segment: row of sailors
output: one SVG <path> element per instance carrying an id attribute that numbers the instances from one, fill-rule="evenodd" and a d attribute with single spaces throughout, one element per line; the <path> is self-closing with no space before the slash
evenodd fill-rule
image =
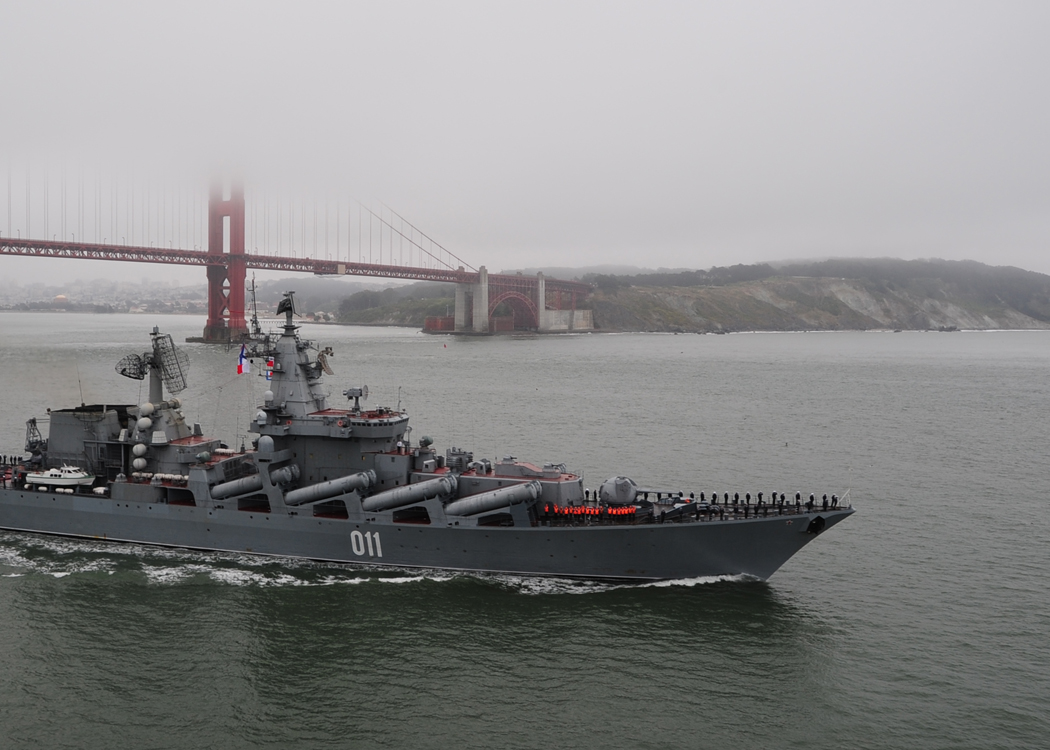
<path id="1" fill-rule="evenodd" d="M 789 502 L 784 493 L 779 493 L 779 504 L 777 498 L 778 492 L 771 493 L 771 499 L 768 503 L 763 500 L 764 494 L 760 491 L 757 495 L 757 504 L 760 508 L 764 505 L 778 505 L 782 507 Z M 839 497 L 834 493 L 830 497 L 825 493 L 820 504 L 823 510 L 838 507 Z M 680 502 L 697 502 L 694 493 L 690 492 L 688 501 L 684 498 L 684 493 L 678 492 L 676 497 L 674 493 L 666 493 L 669 500 Z M 807 510 L 813 510 L 817 504 L 815 495 L 811 493 L 805 505 Z M 796 508 L 802 507 L 802 496 L 801 492 L 795 492 L 794 504 Z M 732 505 L 740 505 L 740 493 L 734 493 L 732 499 Z M 711 504 L 719 505 L 719 495 L 716 491 L 711 496 Z M 750 505 L 752 498 L 751 493 L 745 493 L 744 506 Z M 723 504 L 729 506 L 731 497 L 727 491 L 723 497 Z M 705 492 L 700 492 L 699 502 L 703 503 L 707 502 Z M 656 497 L 657 502 L 661 502 L 664 493 L 657 492 Z M 590 490 L 585 490 L 585 500 L 590 500 Z M 645 501 L 649 499 L 649 492 L 645 492 L 641 495 Z M 598 492 L 594 491 L 594 499 L 598 500 Z"/>
<path id="2" fill-rule="evenodd" d="M 779 504 L 776 492 L 771 493 L 771 499 L 768 503 L 763 501 L 763 492 L 758 492 L 757 497 L 757 506 L 776 505 L 783 506 L 789 503 L 784 493 L 779 493 Z M 830 500 L 828 495 L 824 494 L 821 502 L 822 510 L 838 507 L 839 498 L 836 494 L 832 494 Z M 804 505 L 808 510 L 812 510 L 817 504 L 815 495 L 811 493 Z M 795 492 L 795 507 L 802 507 L 802 493 Z M 732 500 L 734 505 L 740 504 L 740 498 L 739 493 L 734 493 Z M 744 505 L 750 505 L 752 497 L 750 493 L 745 493 Z M 717 492 L 711 494 L 711 502 L 717 505 L 719 501 Z M 730 505 L 729 493 L 724 493 L 723 504 Z M 699 498 L 699 502 L 706 502 L 705 495 L 702 491 Z M 695 502 L 694 494 L 690 493 L 688 502 Z M 684 502 L 683 493 L 678 493 L 679 501 Z"/>
<path id="3" fill-rule="evenodd" d="M 634 516 L 637 512 L 637 507 L 632 505 L 626 506 L 605 506 L 601 507 L 587 506 L 559 506 L 555 504 L 544 504 L 544 514 L 559 516 Z"/>

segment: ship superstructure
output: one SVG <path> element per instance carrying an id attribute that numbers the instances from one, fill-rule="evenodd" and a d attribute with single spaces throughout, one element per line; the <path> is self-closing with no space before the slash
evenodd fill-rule
<path id="1" fill-rule="evenodd" d="M 294 320 L 294 296 L 288 292 L 277 311 L 286 317 L 280 332 L 256 335 L 244 348 L 248 358 L 266 363 L 271 378 L 249 428 L 257 435 L 250 450 L 234 450 L 185 421 L 176 394 L 184 388 L 188 361 L 167 336 L 154 329 L 151 352 L 125 357 L 116 368 L 124 376 L 150 381 L 148 402 L 126 406 L 87 406 L 51 412 L 50 435 L 44 440 L 34 419 L 26 426 L 29 460 L 12 467 L 7 489 L 0 489 L 0 528 L 216 550 L 229 550 L 376 565 L 639 580 L 742 574 L 765 579 L 810 540 L 854 511 L 836 498 L 772 495 L 698 496 L 639 487 L 626 477 L 612 477 L 594 491 L 584 490 L 581 476 L 560 464 L 535 465 L 509 456 L 494 462 L 453 446 L 440 454 L 428 436 L 412 441 L 408 415 L 397 409 L 361 406 L 368 395 L 365 386 L 344 389 L 345 402 L 332 406 L 322 385 L 331 352 L 301 338 Z M 62 466 L 96 476 L 94 486 L 57 487 L 25 480 Z"/>

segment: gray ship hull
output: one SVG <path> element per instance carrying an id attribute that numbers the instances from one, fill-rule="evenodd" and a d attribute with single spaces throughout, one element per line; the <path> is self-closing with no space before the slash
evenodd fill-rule
<path id="1" fill-rule="evenodd" d="M 822 518 L 824 531 L 853 513 L 851 507 L 747 519 L 638 524 L 511 527 L 471 527 L 408 524 L 206 508 L 159 503 L 123 502 L 100 496 L 0 489 L 0 529 L 212 551 L 227 551 L 364 565 L 602 579 L 647 581 L 742 574 L 765 580 L 817 535 L 809 531 L 813 519 Z"/>
<path id="2" fill-rule="evenodd" d="M 361 407 L 368 394 L 365 386 L 345 389 L 346 408 L 331 406 L 321 380 L 333 351 L 300 339 L 294 321 L 294 302 L 290 291 L 277 309 L 286 315 L 281 334 L 259 334 L 241 348 L 240 367 L 253 359 L 266 363 L 267 386 L 249 427 L 259 437 L 237 451 L 186 422 L 180 399 L 163 395 L 182 391 L 189 362 L 168 336 L 153 328 L 151 351 L 122 357 L 115 369 L 124 377 L 149 381 L 149 399 L 136 405 L 96 404 L 48 411 L 49 433 L 45 439 L 33 417 L 27 422 L 25 449 L 30 457 L 0 464 L 0 523 L 2 529 L 193 549 L 245 553 L 373 566 L 642 581 L 740 575 L 766 579 L 817 535 L 854 512 L 832 496 L 787 499 L 783 493 L 698 495 L 641 487 L 627 476 L 611 477 L 594 489 L 583 489 L 583 476 L 558 463 L 533 464 L 509 455 L 493 461 L 452 445 L 441 455 L 430 437 L 411 442 L 408 413 L 380 405 Z M 69 466 L 97 478 L 92 487 L 52 487 L 44 470 Z"/>

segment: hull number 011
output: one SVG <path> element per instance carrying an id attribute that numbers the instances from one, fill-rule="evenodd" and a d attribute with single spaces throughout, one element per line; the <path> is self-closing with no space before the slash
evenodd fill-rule
<path id="1" fill-rule="evenodd" d="M 351 532 L 350 539 L 353 553 L 358 556 L 362 556 L 366 554 L 370 557 L 375 557 L 380 558 L 383 556 L 382 549 L 378 532 L 367 532 L 363 533 L 357 530 Z"/>

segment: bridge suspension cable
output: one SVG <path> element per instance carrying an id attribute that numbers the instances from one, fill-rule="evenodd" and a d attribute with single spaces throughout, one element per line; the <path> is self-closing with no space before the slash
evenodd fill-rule
<path id="1" fill-rule="evenodd" d="M 436 241 L 427 235 L 421 230 L 399 214 L 392 208 L 381 202 L 382 205 L 405 224 L 406 224 L 413 230 L 418 233 L 449 256 L 453 258 L 466 268 L 476 272 L 478 270 L 469 264 L 461 258 L 453 253 Z"/>
<path id="2" fill-rule="evenodd" d="M 421 252 L 444 268 L 455 270 L 455 266 L 440 256 L 435 254 L 416 241 L 414 237 L 407 235 L 395 226 L 383 216 L 362 203 L 358 202 L 361 207 L 393 233 L 395 233 L 415 247 Z M 473 272 L 478 270 L 443 247 L 387 206 L 381 203 L 392 215 L 396 216 L 413 230 L 417 232 L 434 246 L 436 246 L 448 256 L 456 260 L 460 266 Z"/>

